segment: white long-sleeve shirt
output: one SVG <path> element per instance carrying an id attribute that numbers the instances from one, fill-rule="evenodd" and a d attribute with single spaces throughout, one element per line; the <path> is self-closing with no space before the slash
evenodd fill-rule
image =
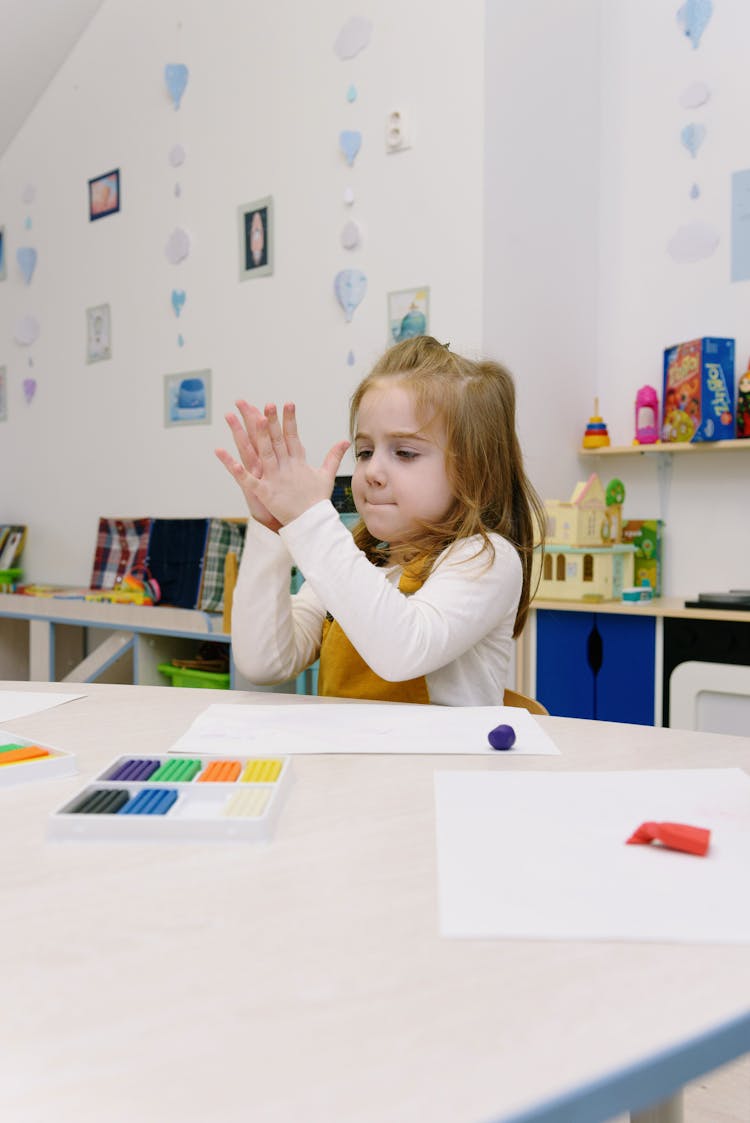
<path id="1" fill-rule="evenodd" d="M 274 685 L 295 677 L 318 657 L 326 611 L 334 617 L 369 667 L 383 679 L 396 682 L 425 675 L 431 703 L 446 705 L 502 705 L 512 647 L 512 635 L 522 584 L 521 562 L 515 549 L 497 534 L 490 535 L 496 553 L 493 560 L 484 548 L 480 537 L 460 540 L 441 554 L 421 588 L 408 596 L 398 590 L 401 566 L 378 568 L 360 551 L 330 502 L 322 500 L 275 534 L 250 518 L 233 602 L 232 642 L 235 665 L 252 683 Z M 295 563 L 306 579 L 299 593 L 290 594 L 290 569 Z"/>

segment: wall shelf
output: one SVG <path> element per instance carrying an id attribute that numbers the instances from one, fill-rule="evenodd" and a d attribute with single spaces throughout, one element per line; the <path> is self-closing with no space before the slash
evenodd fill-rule
<path id="1" fill-rule="evenodd" d="M 580 448 L 578 452 L 580 457 L 612 457 L 652 455 L 699 455 L 711 452 L 750 451 L 750 439 L 733 439 L 720 441 L 692 443 L 686 442 L 677 442 L 667 443 L 659 442 L 649 445 L 607 446 L 599 448 Z"/>

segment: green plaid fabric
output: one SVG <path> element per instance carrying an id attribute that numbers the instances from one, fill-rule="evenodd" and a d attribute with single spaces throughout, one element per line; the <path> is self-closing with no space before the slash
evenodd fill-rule
<path id="1" fill-rule="evenodd" d="M 211 517 L 209 527 L 199 608 L 208 612 L 223 612 L 224 586 L 224 566 L 227 553 L 232 552 L 236 554 L 239 563 L 245 541 L 246 523 Z"/>

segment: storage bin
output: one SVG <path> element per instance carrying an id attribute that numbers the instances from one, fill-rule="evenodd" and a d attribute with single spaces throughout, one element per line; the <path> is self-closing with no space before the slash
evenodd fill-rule
<path id="1" fill-rule="evenodd" d="M 158 664 L 158 670 L 171 679 L 171 685 L 177 687 L 224 689 L 230 689 L 230 674 L 226 673 L 205 671 L 186 668 L 176 667 L 168 663 Z"/>

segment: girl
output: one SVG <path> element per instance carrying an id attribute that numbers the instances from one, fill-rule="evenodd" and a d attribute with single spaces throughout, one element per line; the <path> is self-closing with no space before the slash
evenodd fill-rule
<path id="1" fill-rule="evenodd" d="M 356 460 L 351 489 L 360 520 L 352 535 L 329 502 L 336 473 L 350 442 L 337 442 L 317 470 L 308 464 L 298 435 L 294 405 L 285 404 L 281 421 L 273 404 L 261 412 L 242 400 L 227 418 L 239 455 L 239 462 L 222 449 L 216 454 L 242 489 L 251 514 L 233 603 L 232 642 L 236 665 L 251 682 L 272 685 L 292 678 L 320 657 L 319 693 L 338 697 L 460 705 L 502 705 L 513 638 L 521 633 L 528 611 L 534 537 L 543 525 L 543 507 L 526 477 L 515 429 L 515 393 L 512 378 L 500 364 L 462 359 L 428 336 L 399 342 L 380 359 L 352 396 L 349 420 Z M 292 562 L 303 572 L 306 581 L 296 596 L 289 593 Z"/>

